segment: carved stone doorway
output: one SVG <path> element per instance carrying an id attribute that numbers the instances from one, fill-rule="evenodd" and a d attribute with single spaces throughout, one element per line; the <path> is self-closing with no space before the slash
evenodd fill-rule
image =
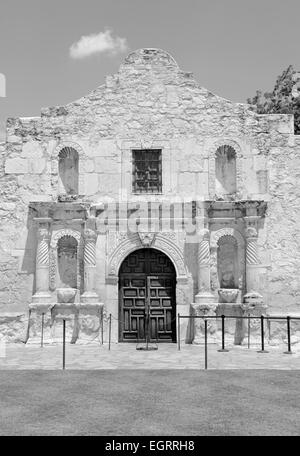
<path id="1" fill-rule="evenodd" d="M 163 253 L 155 249 L 147 248 L 143 248 L 132 253 L 126 257 L 121 266 L 119 273 L 119 342 L 137 342 L 145 339 L 146 323 L 147 316 L 149 316 L 149 340 L 161 342 L 176 342 L 176 274 L 175 269 L 170 259 Z"/>

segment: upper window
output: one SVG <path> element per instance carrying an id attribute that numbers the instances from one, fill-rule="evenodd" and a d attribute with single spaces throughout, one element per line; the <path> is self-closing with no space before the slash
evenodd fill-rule
<path id="1" fill-rule="evenodd" d="M 162 193 L 162 177 L 161 154 L 161 150 L 157 149 L 147 149 L 143 150 L 133 150 L 133 193 Z"/>

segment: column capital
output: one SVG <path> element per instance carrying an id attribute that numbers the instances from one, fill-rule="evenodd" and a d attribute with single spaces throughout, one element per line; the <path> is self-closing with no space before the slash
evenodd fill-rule
<path id="1" fill-rule="evenodd" d="M 247 241 L 248 241 L 252 240 L 250 239 L 257 240 L 258 236 L 258 233 L 256 227 L 252 226 L 248 226 L 245 230 L 245 236 Z"/>
<path id="2" fill-rule="evenodd" d="M 198 230 L 199 242 L 207 241 L 208 243 L 210 240 L 210 230 L 206 228 L 201 228 L 203 229 Z"/>
<path id="3" fill-rule="evenodd" d="M 86 228 L 83 233 L 85 241 L 93 241 L 95 242 L 97 238 L 97 232 L 89 228 Z"/>
<path id="4" fill-rule="evenodd" d="M 50 240 L 50 236 L 51 237 L 50 233 L 48 229 L 43 227 L 39 227 L 38 230 L 37 235 L 37 239 L 39 243 L 43 241 L 47 242 L 47 244 Z"/>

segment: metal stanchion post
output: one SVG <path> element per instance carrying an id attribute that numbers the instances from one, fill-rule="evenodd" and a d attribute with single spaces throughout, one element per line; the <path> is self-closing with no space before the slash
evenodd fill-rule
<path id="1" fill-rule="evenodd" d="M 63 370 L 65 370 L 65 346 L 66 330 L 65 332 L 66 328 L 66 321 L 67 320 L 63 319 Z"/>
<path id="2" fill-rule="evenodd" d="M 222 349 L 217 350 L 220 352 L 227 352 L 230 350 L 226 349 L 225 348 L 225 316 L 223 315 L 221 316 L 222 322 Z"/>
<path id="3" fill-rule="evenodd" d="M 42 313 L 42 320 L 41 335 L 41 348 L 43 348 L 43 342 L 44 326 L 44 315 L 46 314 Z"/>
<path id="4" fill-rule="evenodd" d="M 178 312 L 178 323 L 177 332 L 178 342 L 177 340 L 178 344 L 178 350 L 180 351 L 181 348 L 180 343 L 180 315 Z"/>
<path id="5" fill-rule="evenodd" d="M 103 322 L 104 314 L 104 310 L 102 306 L 101 319 L 101 343 L 103 346 L 103 337 L 104 327 Z"/>
<path id="6" fill-rule="evenodd" d="M 109 315 L 109 351 L 111 347 L 111 312 Z"/>
<path id="7" fill-rule="evenodd" d="M 269 352 L 264 349 L 264 317 L 265 316 L 261 315 L 261 345 L 261 350 L 258 351 L 258 353 L 267 353 Z"/>
<path id="8" fill-rule="evenodd" d="M 204 322 L 205 328 L 205 371 L 207 368 L 207 321 L 205 318 Z"/>
<path id="9" fill-rule="evenodd" d="M 290 316 L 285 317 L 287 318 L 287 338 L 288 346 L 288 350 L 283 353 L 285 354 L 293 354 L 293 352 L 291 350 L 291 343 L 290 326 Z"/>
<path id="10" fill-rule="evenodd" d="M 248 314 L 248 320 L 247 318 L 248 324 L 248 350 L 250 347 L 250 314 Z"/>

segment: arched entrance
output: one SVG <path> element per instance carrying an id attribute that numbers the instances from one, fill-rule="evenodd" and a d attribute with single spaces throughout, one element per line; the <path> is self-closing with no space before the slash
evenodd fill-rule
<path id="1" fill-rule="evenodd" d="M 155 249 L 149 248 L 143 248 L 133 252 L 126 257 L 121 265 L 119 272 L 119 342 L 136 342 L 145 338 L 146 316 L 149 315 L 149 340 L 161 342 L 176 342 L 176 271 L 170 259 L 163 253 Z"/>

